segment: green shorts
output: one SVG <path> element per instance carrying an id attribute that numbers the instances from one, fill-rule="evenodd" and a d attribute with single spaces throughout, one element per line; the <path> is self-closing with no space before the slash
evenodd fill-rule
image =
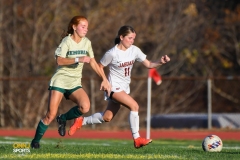
<path id="1" fill-rule="evenodd" d="M 69 97 L 72 93 L 78 89 L 83 88 L 80 86 L 78 86 L 72 89 L 65 89 L 57 87 L 51 86 L 49 86 L 48 90 L 56 90 L 64 94 L 64 97 L 67 99 L 69 99 Z"/>

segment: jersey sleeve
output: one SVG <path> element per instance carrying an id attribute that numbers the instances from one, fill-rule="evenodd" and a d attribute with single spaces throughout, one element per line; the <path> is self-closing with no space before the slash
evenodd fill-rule
<path id="1" fill-rule="evenodd" d="M 106 52 L 100 61 L 101 64 L 106 67 L 109 63 L 111 63 L 113 59 L 113 55 L 112 52 Z"/>
<path id="2" fill-rule="evenodd" d="M 141 48 L 140 50 L 137 46 L 136 49 L 136 53 L 137 51 L 136 57 L 136 61 L 141 62 L 142 62 L 146 59 L 146 55 L 141 51 Z"/>
<path id="3" fill-rule="evenodd" d="M 69 46 L 68 46 L 66 41 L 62 41 L 58 47 L 55 51 L 55 57 L 58 56 L 65 58 L 66 58 L 68 50 L 69 50 Z"/>

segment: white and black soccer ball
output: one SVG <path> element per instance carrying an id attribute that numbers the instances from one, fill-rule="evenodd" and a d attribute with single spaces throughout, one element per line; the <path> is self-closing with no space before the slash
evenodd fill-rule
<path id="1" fill-rule="evenodd" d="M 222 140 L 217 136 L 215 135 L 210 135 L 206 137 L 205 137 L 202 143 L 202 147 L 204 151 L 209 152 L 220 152 L 222 150 L 223 144 Z"/>

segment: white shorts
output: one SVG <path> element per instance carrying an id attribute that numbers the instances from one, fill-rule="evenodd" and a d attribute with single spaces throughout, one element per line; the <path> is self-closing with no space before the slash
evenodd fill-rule
<path id="1" fill-rule="evenodd" d="M 118 92 L 125 91 L 128 95 L 130 92 L 130 88 L 129 84 L 124 83 L 120 83 L 116 82 L 111 84 L 112 86 L 111 91 L 115 93 Z M 109 96 L 108 98 L 108 95 L 105 91 L 104 96 L 104 100 L 111 100 Z"/>
<path id="2" fill-rule="evenodd" d="M 118 82 L 115 82 L 111 83 L 112 87 L 111 91 L 115 92 L 119 92 L 124 91 L 128 94 L 130 93 L 130 88 L 129 84 Z"/>

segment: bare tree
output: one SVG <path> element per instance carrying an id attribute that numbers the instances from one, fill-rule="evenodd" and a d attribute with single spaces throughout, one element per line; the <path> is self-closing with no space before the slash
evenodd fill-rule
<path id="1" fill-rule="evenodd" d="M 1 0 L 0 22 L 5 22 L 0 24 L 0 77 L 9 77 L 8 81 L 0 80 L 0 118 L 1 126 L 33 127 L 45 113 L 43 113 L 47 106 L 48 93 L 47 89 L 49 80 L 56 68 L 54 52 L 60 42 L 61 36 L 71 18 L 76 15 L 85 15 L 89 21 L 89 30 L 87 37 L 91 40 L 96 60 L 99 61 L 103 54 L 114 45 L 114 40 L 120 26 L 127 25 L 133 26 L 138 34 L 134 44 L 140 47 L 150 60 L 156 60 L 167 53 L 171 58 L 171 62 L 156 69 L 163 76 L 163 83 L 159 86 L 153 84 L 152 91 L 152 114 L 161 114 L 183 112 L 204 112 L 206 104 L 206 80 L 210 77 L 219 76 L 238 75 L 239 65 L 239 40 L 240 34 L 239 27 L 239 4 L 216 1 L 172 0 L 153 0 L 149 1 L 143 0 L 120 0 L 116 1 L 108 0 L 90 0 L 86 1 L 72 0 L 56 0 L 50 1 L 32 0 L 11 1 Z M 140 105 L 140 116 L 145 118 L 147 101 L 146 80 L 149 71 L 139 63 L 135 63 L 132 73 L 131 94 Z M 223 105 L 231 109 L 227 111 L 234 111 L 238 110 L 239 101 L 237 101 L 239 88 L 234 81 L 233 89 L 228 90 L 230 83 L 215 80 L 214 85 L 214 93 L 223 99 L 217 110 L 218 112 Z M 105 110 L 106 103 L 103 99 L 103 93 L 98 90 L 100 82 L 97 76 L 92 70 L 89 64 L 85 64 L 83 74 L 83 86 L 87 93 L 91 96 L 89 77 L 95 79 L 96 92 L 95 90 L 96 112 Z M 121 116 L 116 116 L 112 125 L 126 126 L 126 118 L 129 113 L 127 109 L 121 109 Z M 73 104 L 64 99 L 59 107 L 59 113 L 66 112 Z M 184 77 L 183 81 L 173 77 Z M 189 79 L 185 77 L 196 77 L 196 79 Z M 227 7 L 229 5 L 238 7 Z M 144 118 L 140 122 L 145 122 Z M 217 103 L 216 99 L 213 103 Z"/>
<path id="2" fill-rule="evenodd" d="M 3 1 L 1 1 L 0 4 L 0 76 L 3 77 L 3 70 L 4 66 L 2 65 L 4 65 L 3 60 L 3 43 L 2 39 L 3 23 L 4 25 L 3 20 L 3 12 L 4 8 L 3 5 Z M 0 127 L 5 126 L 4 111 L 3 93 L 3 83 L 1 79 L 0 82 Z"/>

